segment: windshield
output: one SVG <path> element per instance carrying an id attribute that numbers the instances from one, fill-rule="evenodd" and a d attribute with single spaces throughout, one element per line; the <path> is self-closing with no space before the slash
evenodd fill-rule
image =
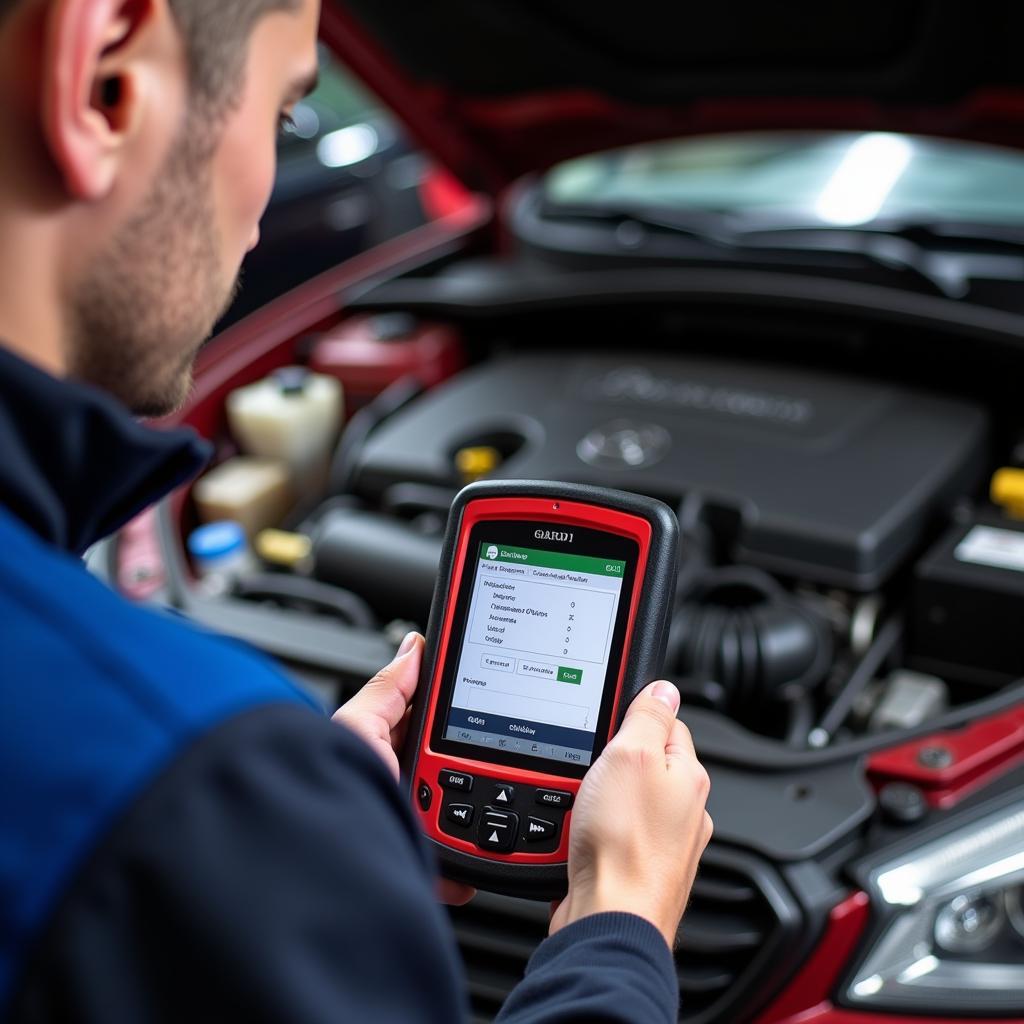
<path id="1" fill-rule="evenodd" d="M 743 133 L 673 140 L 598 154 L 560 164 L 546 175 L 543 194 L 553 213 L 561 205 L 622 209 L 694 210 L 736 215 L 774 224 L 857 225 L 893 219 L 905 222 L 961 222 L 998 225 L 1024 225 L 1024 154 L 991 146 L 888 133 Z"/>

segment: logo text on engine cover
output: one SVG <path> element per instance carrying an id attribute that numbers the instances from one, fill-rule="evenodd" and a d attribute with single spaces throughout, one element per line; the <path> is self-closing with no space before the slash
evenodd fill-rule
<path id="1" fill-rule="evenodd" d="M 805 397 L 675 376 L 669 372 L 657 373 L 646 367 L 626 365 L 615 368 L 591 382 L 590 387 L 600 398 L 629 404 L 671 407 L 753 420 L 772 421 L 789 426 L 801 426 L 815 419 L 814 403 Z"/>

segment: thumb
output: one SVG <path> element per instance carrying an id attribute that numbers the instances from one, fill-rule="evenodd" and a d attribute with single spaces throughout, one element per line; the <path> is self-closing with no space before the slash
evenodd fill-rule
<path id="1" fill-rule="evenodd" d="M 355 714 L 372 714 L 384 719 L 392 730 L 400 723 L 416 690 L 422 655 L 423 639 L 418 633 L 409 633 L 403 641 L 393 661 L 383 668 L 346 703 L 345 711 Z"/>
<path id="2" fill-rule="evenodd" d="M 627 710 L 618 735 L 625 742 L 632 746 L 659 749 L 664 749 L 672 732 L 680 702 L 680 692 L 671 682 L 660 680 L 649 685 L 636 696 Z"/>

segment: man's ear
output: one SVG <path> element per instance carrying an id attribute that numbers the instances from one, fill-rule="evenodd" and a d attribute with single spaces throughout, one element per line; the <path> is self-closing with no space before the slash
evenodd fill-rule
<path id="1" fill-rule="evenodd" d="M 165 44 L 170 14 L 165 0 L 52 0 L 47 18 L 42 67 L 41 94 L 44 135 L 57 169 L 71 198 L 93 202 L 111 193 L 126 151 L 140 125 L 147 104 L 153 102 L 161 84 L 154 79 L 159 69 L 153 58 Z"/>

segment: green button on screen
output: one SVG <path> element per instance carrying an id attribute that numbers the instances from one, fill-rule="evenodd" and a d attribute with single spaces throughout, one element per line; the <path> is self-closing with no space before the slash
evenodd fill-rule
<path id="1" fill-rule="evenodd" d="M 579 685 L 582 679 L 582 670 L 570 667 L 559 667 L 557 677 L 558 681 Z"/>

